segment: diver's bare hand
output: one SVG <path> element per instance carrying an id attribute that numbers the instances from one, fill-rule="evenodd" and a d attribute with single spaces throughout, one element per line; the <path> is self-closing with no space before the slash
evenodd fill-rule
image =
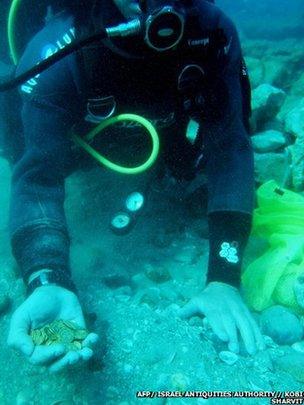
<path id="1" fill-rule="evenodd" d="M 254 319 L 240 295 L 237 289 L 227 284 L 219 282 L 210 282 L 201 294 L 189 301 L 180 311 L 180 316 L 184 318 L 188 318 L 195 315 L 205 315 L 214 333 L 223 341 L 228 342 L 228 349 L 236 353 L 239 353 L 239 348 L 238 331 L 243 339 L 246 349 L 249 354 L 254 354 L 258 349 L 263 350 L 265 346 L 260 330 Z"/>
<path id="2" fill-rule="evenodd" d="M 32 364 L 44 366 L 48 366 L 51 372 L 56 372 L 74 364 L 89 360 L 93 354 L 92 348 L 98 340 L 98 336 L 94 333 L 90 333 L 84 341 L 82 350 L 77 351 L 72 351 L 66 352 L 65 347 L 61 344 L 56 344 L 48 346 L 42 345 L 35 346 L 30 336 L 30 330 L 41 327 L 45 324 L 50 323 L 57 319 L 69 320 L 74 322 L 81 327 L 85 329 L 85 323 L 81 307 L 77 297 L 74 293 L 62 287 L 50 285 L 36 288 L 32 294 L 17 308 L 12 317 L 7 341 L 8 345 L 23 353 Z"/>

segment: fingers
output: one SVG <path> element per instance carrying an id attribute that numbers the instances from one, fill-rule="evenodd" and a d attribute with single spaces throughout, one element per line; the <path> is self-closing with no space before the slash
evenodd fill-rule
<path id="1" fill-rule="evenodd" d="M 70 351 L 63 357 L 57 361 L 53 363 L 49 370 L 52 373 L 56 373 L 61 371 L 68 367 L 74 366 L 79 363 L 88 361 L 93 355 L 92 347 L 94 347 L 99 340 L 99 336 L 94 333 L 90 333 L 85 339 L 82 344 L 83 348 L 78 351 Z"/>
<path id="2" fill-rule="evenodd" d="M 221 340 L 225 342 L 227 342 L 229 339 L 228 335 L 224 328 L 222 323 L 217 320 L 216 320 L 212 317 L 209 318 L 209 323 L 212 330 L 217 337 Z"/>
<path id="3" fill-rule="evenodd" d="M 98 335 L 94 333 L 90 333 L 84 340 L 82 343 L 83 348 L 84 347 L 88 347 L 90 348 L 97 344 L 98 340 L 99 342 L 99 337 Z"/>
<path id="4" fill-rule="evenodd" d="M 199 310 L 199 307 L 195 299 L 192 299 L 182 308 L 178 311 L 179 316 L 184 319 L 187 319 L 191 317 L 202 313 L 203 312 Z"/>
<path id="5" fill-rule="evenodd" d="M 48 370 L 52 373 L 56 373 L 61 371 L 68 367 L 69 367 L 73 366 L 82 361 L 87 361 L 92 357 L 93 353 L 93 352 L 90 348 L 86 347 L 78 351 L 70 351 L 62 358 L 53 364 L 52 365 Z"/>
<path id="6" fill-rule="evenodd" d="M 260 329 L 255 320 L 252 316 L 253 315 L 249 314 L 249 321 L 252 327 L 253 332 L 256 343 L 258 350 L 265 350 L 266 346 L 261 332 Z"/>
<path id="7" fill-rule="evenodd" d="M 61 356 L 65 353 L 65 349 L 64 345 L 60 344 L 56 344 L 56 345 L 47 346 L 41 345 L 35 346 L 35 348 L 29 360 L 32 364 L 36 365 L 40 365 L 43 366 L 51 363 Z"/>
<path id="8" fill-rule="evenodd" d="M 9 346 L 14 348 L 22 353 L 26 356 L 31 356 L 34 350 L 34 345 L 31 338 L 28 334 L 30 327 L 30 321 L 24 311 L 20 311 L 16 310 L 11 319 L 10 326 L 9 334 L 8 336 L 7 343 Z"/>
<path id="9" fill-rule="evenodd" d="M 246 314 L 246 313 L 247 312 L 244 311 L 234 314 L 235 320 L 236 323 L 244 343 L 246 349 L 248 353 L 252 355 L 257 351 L 257 347 L 255 339 L 255 335 L 253 329 L 252 324 L 249 320 L 249 319 L 251 315 Z"/>
<path id="10" fill-rule="evenodd" d="M 229 350 L 235 353 L 239 353 L 239 344 L 238 339 L 237 330 L 235 322 L 233 318 L 228 316 L 222 315 L 222 319 L 223 325 L 228 337 L 228 346 Z"/>

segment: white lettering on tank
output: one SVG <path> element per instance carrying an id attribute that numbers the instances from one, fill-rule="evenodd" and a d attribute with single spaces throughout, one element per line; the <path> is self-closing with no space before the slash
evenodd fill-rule
<path id="1" fill-rule="evenodd" d="M 74 27 L 70 27 L 68 32 L 65 32 L 62 38 L 58 39 L 55 44 L 49 44 L 43 47 L 41 54 L 41 60 L 47 59 L 58 52 L 60 50 L 65 48 L 65 46 L 69 45 L 76 36 L 75 32 L 76 32 Z M 37 86 L 38 82 L 36 79 L 38 79 L 40 75 L 40 73 L 33 78 L 29 79 L 26 83 L 21 86 L 21 91 L 22 91 L 28 94 L 31 94 L 35 86 Z M 39 65 L 40 61 L 36 64 Z"/>
<path id="2" fill-rule="evenodd" d="M 21 91 L 22 91 L 28 94 L 32 94 L 31 93 L 33 90 L 33 88 L 29 86 L 25 85 L 22 85 L 21 87 Z"/>
<path id="3" fill-rule="evenodd" d="M 63 37 L 64 42 L 68 45 L 69 44 L 72 42 L 72 38 L 69 36 L 70 35 L 66 33 Z"/>

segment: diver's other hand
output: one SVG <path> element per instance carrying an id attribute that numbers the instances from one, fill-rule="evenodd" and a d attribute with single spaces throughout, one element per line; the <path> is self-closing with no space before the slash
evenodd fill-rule
<path id="1" fill-rule="evenodd" d="M 30 336 L 30 330 L 41 327 L 44 325 L 60 319 L 72 321 L 81 327 L 85 329 L 85 323 L 81 306 L 77 297 L 74 293 L 62 287 L 53 285 L 37 287 L 33 292 L 16 310 L 13 314 L 11 319 L 9 333 L 7 341 L 8 345 L 23 353 L 32 364 L 44 366 L 50 366 L 49 370 L 54 372 L 59 371 L 68 366 L 79 362 L 88 360 L 93 354 L 92 347 L 98 340 L 98 336 L 93 333 L 89 334 L 83 343 L 83 348 L 78 351 L 72 351 L 66 352 L 64 345 L 60 344 L 56 344 L 48 346 L 42 345 L 35 346 Z"/>
<path id="2" fill-rule="evenodd" d="M 239 349 L 238 331 L 241 336 L 248 354 L 254 354 L 258 349 L 262 351 L 265 347 L 264 341 L 258 326 L 236 288 L 227 284 L 219 282 L 210 282 L 202 293 L 190 300 L 180 311 L 180 316 L 184 318 L 188 318 L 195 315 L 205 315 L 213 331 L 219 339 L 228 343 L 229 350 L 238 353 Z"/>

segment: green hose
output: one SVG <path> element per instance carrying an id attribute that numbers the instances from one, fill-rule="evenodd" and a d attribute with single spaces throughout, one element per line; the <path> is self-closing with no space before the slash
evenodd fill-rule
<path id="1" fill-rule="evenodd" d="M 158 157 L 159 149 L 159 137 L 153 125 L 147 120 L 139 115 L 131 114 L 123 114 L 110 118 L 102 122 L 85 136 L 84 139 L 73 133 L 71 135 L 73 140 L 94 158 L 101 164 L 112 170 L 122 174 L 138 174 L 144 172 L 152 166 Z M 152 150 L 150 156 L 144 163 L 136 167 L 123 167 L 107 159 L 90 146 L 88 142 L 98 135 L 101 131 L 109 126 L 122 121 L 130 121 L 137 122 L 145 128 L 151 137 L 152 143 Z M 12 59 L 15 65 L 17 64 L 19 58 L 15 38 L 15 29 L 17 16 L 21 2 L 21 0 L 13 0 L 10 9 L 9 13 L 7 30 L 10 53 Z"/>
<path id="2" fill-rule="evenodd" d="M 158 157 L 159 149 L 159 137 L 153 125 L 146 119 L 138 115 L 132 114 L 121 114 L 103 121 L 96 127 L 86 135 L 84 139 L 73 133 L 71 135 L 73 140 L 101 164 L 112 170 L 122 174 L 138 174 L 144 172 L 152 166 Z M 136 167 L 124 167 L 112 162 L 104 157 L 88 144 L 88 142 L 94 139 L 101 131 L 109 126 L 121 121 L 132 121 L 141 124 L 147 131 L 151 137 L 152 143 L 152 149 L 149 158 L 142 164 Z"/>
<path id="3" fill-rule="evenodd" d="M 13 0 L 10 7 L 8 19 L 7 30 L 8 39 L 10 52 L 10 55 L 15 65 L 17 64 L 19 58 L 16 44 L 15 31 L 17 15 L 19 7 L 21 3 L 21 0 Z"/>

